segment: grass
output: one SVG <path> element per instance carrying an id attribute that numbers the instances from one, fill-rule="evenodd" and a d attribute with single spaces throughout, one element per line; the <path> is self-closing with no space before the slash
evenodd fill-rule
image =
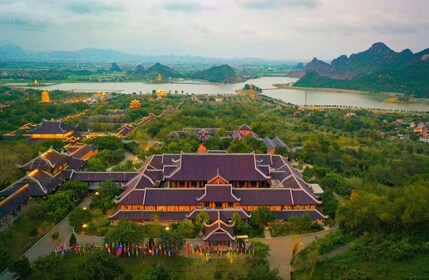
<path id="1" fill-rule="evenodd" d="M 9 254 L 13 257 L 17 257 L 24 253 L 27 250 L 42 237 L 51 229 L 54 227 L 54 223 L 48 220 L 35 219 L 31 219 L 25 215 L 22 215 L 14 224 L 14 225 L 0 233 L 0 245 L 8 249 Z"/>
<path id="2" fill-rule="evenodd" d="M 353 250 L 349 250 L 330 259 L 323 259 L 317 263 L 311 278 L 309 276 L 309 271 L 299 271 L 294 273 L 294 279 L 298 280 L 301 279 L 377 279 L 381 280 L 402 279 L 429 279 L 429 255 L 420 254 L 408 260 L 395 262 L 383 258 L 379 258 L 374 261 L 369 261 L 359 256 Z"/>
<path id="3" fill-rule="evenodd" d="M 231 279 L 231 275 L 240 275 L 244 276 L 250 268 L 245 257 L 237 259 L 235 263 L 231 264 L 225 259 L 221 259 L 211 260 L 208 262 L 200 258 L 170 257 L 154 257 L 146 256 L 144 257 L 119 257 L 119 262 L 124 270 L 124 274 L 129 273 L 133 279 L 139 279 L 145 274 L 151 271 L 153 266 L 162 266 L 168 271 L 171 279 L 181 279 L 185 280 L 192 279 L 198 280 L 203 279 L 214 279 L 215 275 L 222 277 L 217 279 Z M 89 255 L 83 256 L 67 255 L 69 256 L 62 257 L 59 266 L 59 270 L 63 280 L 73 279 L 74 275 L 78 269 L 80 264 L 84 263 L 87 259 Z M 42 279 L 46 276 L 39 272 L 33 272 L 27 279 L 31 280 Z"/>

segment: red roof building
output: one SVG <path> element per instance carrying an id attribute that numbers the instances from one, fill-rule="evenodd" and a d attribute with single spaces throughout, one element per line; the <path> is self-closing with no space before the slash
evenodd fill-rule
<path id="1" fill-rule="evenodd" d="M 114 221 L 122 219 L 132 220 L 140 222 L 151 221 L 155 213 L 160 221 L 169 222 L 177 222 L 187 218 L 194 219 L 198 213 L 204 211 L 212 217 L 212 221 L 220 220 L 226 222 L 230 219 L 233 213 L 237 213 L 244 219 L 250 218 L 252 212 L 262 206 L 266 206 L 280 219 L 287 219 L 294 215 L 300 216 L 304 213 L 309 213 L 313 220 L 320 221 L 326 218 L 317 208 L 320 202 L 310 186 L 302 179 L 298 171 L 292 168 L 287 159 L 279 155 L 256 154 L 252 153 L 242 154 L 209 153 L 205 154 L 173 154 L 153 155 L 147 159 L 137 175 L 125 185 L 125 190 L 117 199 L 118 211 L 110 217 Z"/>

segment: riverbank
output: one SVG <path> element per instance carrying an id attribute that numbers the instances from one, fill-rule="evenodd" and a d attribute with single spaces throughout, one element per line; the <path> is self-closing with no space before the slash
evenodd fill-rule
<path id="1" fill-rule="evenodd" d="M 344 89 L 328 88 L 324 88 L 304 87 L 300 87 L 292 86 L 288 84 L 274 84 L 272 85 L 278 89 L 300 90 L 303 91 L 321 91 L 325 92 L 344 93 L 352 93 L 363 94 L 367 94 L 372 93 L 367 91 L 352 90 Z"/>

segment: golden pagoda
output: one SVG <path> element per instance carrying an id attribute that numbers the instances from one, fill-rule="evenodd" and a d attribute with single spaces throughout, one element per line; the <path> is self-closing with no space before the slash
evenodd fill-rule
<path id="1" fill-rule="evenodd" d="M 130 106 L 128 106 L 132 109 L 135 109 L 140 108 L 141 104 L 141 102 L 139 100 L 135 99 L 130 102 Z"/>
<path id="2" fill-rule="evenodd" d="M 159 90 L 161 91 L 157 91 L 156 96 L 157 94 L 157 98 L 158 100 L 161 99 L 166 95 L 167 95 L 167 92 L 163 90 Z"/>
<path id="3" fill-rule="evenodd" d="M 158 74 L 157 79 L 158 82 L 162 82 L 162 76 L 159 72 Z"/>
<path id="4" fill-rule="evenodd" d="M 35 79 L 33 83 L 35 86 L 39 86 L 39 82 Z"/>
<path id="5" fill-rule="evenodd" d="M 41 94 L 41 103 L 50 103 L 51 101 L 50 96 L 48 91 L 44 90 Z"/>

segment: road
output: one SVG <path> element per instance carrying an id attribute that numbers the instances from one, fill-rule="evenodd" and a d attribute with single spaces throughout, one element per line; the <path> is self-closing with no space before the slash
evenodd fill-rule
<path id="1" fill-rule="evenodd" d="M 324 231 L 313 233 L 298 235 L 282 237 L 274 237 L 270 239 L 257 239 L 257 240 L 270 246 L 270 255 L 267 259 L 271 269 L 277 268 L 282 279 L 286 280 L 290 280 L 291 265 L 290 265 L 292 258 L 292 251 L 297 241 L 299 243 L 298 251 L 300 251 L 307 247 L 309 243 L 315 240 L 316 237 L 322 237 L 331 231 L 329 230 L 324 230 Z"/>
<path id="2" fill-rule="evenodd" d="M 59 233 L 59 239 L 62 243 L 66 242 L 67 244 L 73 231 L 73 230 L 69 223 L 68 219 L 69 215 L 68 215 L 54 227 L 43 237 L 29 249 L 23 254 L 32 262 L 41 256 L 44 256 L 50 253 L 54 245 L 57 241 L 52 241 L 52 235 L 55 231 Z M 90 236 L 82 236 L 76 235 L 77 243 L 94 243 L 99 244 L 103 241 L 102 237 Z M 8 270 L 4 270 L 0 275 L 0 280 L 15 280 L 16 276 Z M 87 196 L 77 207 L 89 207 L 91 200 L 91 196 Z"/>

